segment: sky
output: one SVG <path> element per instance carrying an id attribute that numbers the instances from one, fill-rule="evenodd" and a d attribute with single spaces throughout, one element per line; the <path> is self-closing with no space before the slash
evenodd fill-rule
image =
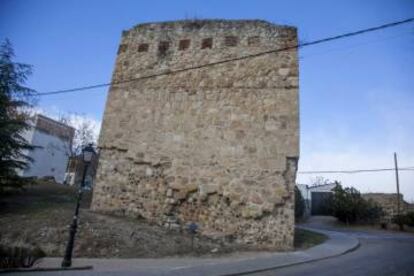
<path id="1" fill-rule="evenodd" d="M 122 30 L 126 30 L 140 23 L 187 19 L 262 19 L 278 24 L 292 25 L 298 28 L 300 43 L 414 17 L 414 0 L 365 0 L 331 1 L 314 0 L 268 1 L 264 0 L 248 1 L 191 0 L 187 1 L 83 0 L 54 1 L 38 0 L 0 0 L 0 40 L 7 38 L 13 43 L 17 61 L 33 65 L 34 72 L 29 81 L 29 86 L 41 92 L 109 82 L 111 78 Z M 390 168 L 394 166 L 393 153 L 397 151 L 399 166 L 403 167 L 414 166 L 414 22 L 405 25 L 351 38 L 304 48 L 300 50 L 300 152 L 299 171 L 318 170 L 340 170 Z M 39 98 L 38 108 L 48 114 L 75 113 L 93 121 L 98 128 L 102 119 L 108 87 L 81 92 Z M 395 192 L 395 176 L 392 171 L 346 175 L 340 174 L 298 174 L 297 183 L 311 184 L 317 176 L 340 181 L 346 186 L 352 186 L 363 192 Z M 414 201 L 414 171 L 400 171 L 400 189 L 407 201 Z"/>

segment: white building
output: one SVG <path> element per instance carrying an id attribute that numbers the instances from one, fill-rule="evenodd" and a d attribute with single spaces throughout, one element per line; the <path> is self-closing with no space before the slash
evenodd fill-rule
<path id="1" fill-rule="evenodd" d="M 322 201 L 328 197 L 332 194 L 332 190 L 336 187 L 337 183 L 333 182 L 335 183 L 330 183 L 319 185 L 310 186 L 305 184 L 296 184 L 301 194 L 305 201 L 306 208 L 305 213 L 306 215 L 317 214 L 321 213 L 321 208 L 322 210 L 327 206 L 324 206 L 325 202 Z"/>
<path id="2" fill-rule="evenodd" d="M 63 183 L 64 178 L 67 166 L 73 139 L 75 133 L 75 129 L 69 126 L 42 115 L 36 115 L 29 130 L 25 131 L 23 135 L 30 144 L 39 147 L 31 151 L 23 152 L 34 160 L 27 169 L 19 172 L 20 175 L 24 177 L 54 177 L 56 182 Z"/>

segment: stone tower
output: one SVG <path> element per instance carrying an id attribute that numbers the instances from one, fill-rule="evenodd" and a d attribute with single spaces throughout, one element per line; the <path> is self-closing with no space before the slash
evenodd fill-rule
<path id="1" fill-rule="evenodd" d="M 295 28 L 254 20 L 196 20 L 141 24 L 123 33 L 112 82 L 121 82 L 110 86 L 99 143 L 101 154 L 92 206 L 94 210 L 140 217 L 167 227 L 183 227 L 190 222 L 198 223 L 202 234 L 217 237 L 229 236 L 240 242 L 273 248 L 288 249 L 293 246 L 294 218 L 294 189 L 299 151 L 298 69 L 297 49 L 295 49 L 197 68 L 201 65 L 296 45 L 297 35 Z M 157 74 L 158 76 L 125 82 L 121 81 Z M 173 72 L 190 66 L 196 68 L 179 72 Z"/>

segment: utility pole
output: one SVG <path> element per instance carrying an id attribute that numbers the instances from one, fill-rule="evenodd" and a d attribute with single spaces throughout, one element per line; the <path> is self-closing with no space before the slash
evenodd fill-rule
<path id="1" fill-rule="evenodd" d="M 397 196 L 397 211 L 398 221 L 402 220 L 401 219 L 400 214 L 400 199 L 399 182 L 398 165 L 397 159 L 397 155 L 394 151 L 394 156 L 395 172 L 396 178 Z M 402 227 L 401 223 L 399 226 L 401 231 L 403 226 Z"/>

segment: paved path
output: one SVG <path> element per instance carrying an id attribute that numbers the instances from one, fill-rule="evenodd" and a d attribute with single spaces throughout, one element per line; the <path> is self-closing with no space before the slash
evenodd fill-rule
<path id="1" fill-rule="evenodd" d="M 331 238 L 328 241 L 321 245 L 302 251 L 279 253 L 255 253 L 253 252 L 213 258 L 175 258 L 153 259 L 74 259 L 74 266 L 93 265 L 95 270 L 83 271 L 68 271 L 38 272 L 12 273 L 15 275 L 64 275 L 144 275 L 238 275 L 266 270 L 271 272 L 276 267 L 287 266 L 305 262 L 316 261 L 321 259 L 330 258 L 344 254 L 357 248 L 359 244 L 358 239 L 343 233 L 322 229 L 316 230 L 326 234 Z M 61 259 L 48 258 L 42 266 L 56 267 L 59 266 Z M 309 225 L 303 227 L 312 227 L 313 230 L 318 225 Z"/>
<path id="2" fill-rule="evenodd" d="M 320 229 L 326 229 L 338 231 L 359 239 L 361 244 L 358 249 L 345 255 L 311 263 L 301 264 L 289 267 L 275 269 L 249 274 L 254 276 L 275 275 L 281 276 L 288 275 L 330 275 L 339 276 L 344 275 L 348 276 L 359 275 L 371 275 L 375 276 L 388 275 L 414 275 L 414 234 L 376 230 L 354 230 L 347 228 L 339 229 L 325 222 L 322 222 L 317 219 L 308 223 L 308 226 Z"/>

